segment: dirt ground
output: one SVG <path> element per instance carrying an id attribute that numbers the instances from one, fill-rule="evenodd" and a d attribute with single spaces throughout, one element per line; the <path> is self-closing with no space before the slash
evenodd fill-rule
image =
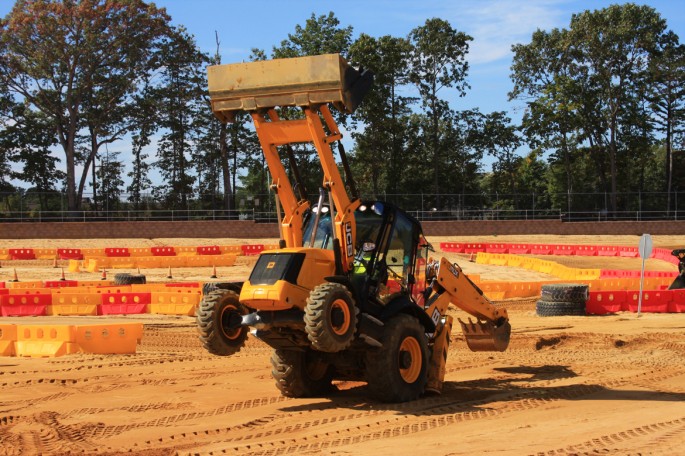
<path id="1" fill-rule="evenodd" d="M 537 317 L 534 299 L 498 302 L 508 309 L 513 330 L 509 349 L 503 353 L 470 353 L 457 325 L 453 330 L 443 393 L 402 404 L 382 404 L 371 399 L 364 383 L 337 382 L 337 393 L 321 399 L 289 399 L 280 396 L 271 379 L 270 348 L 251 336 L 245 348 L 232 357 L 212 356 L 201 347 L 192 317 L 148 315 L 113 318 L 144 322 L 144 336 L 135 355 L 77 355 L 36 359 L 0 357 L 0 455 L 126 454 L 143 455 L 201 454 L 280 455 L 446 455 L 477 454 L 544 455 L 572 454 L 667 455 L 682 454 L 685 446 L 685 314 L 622 314 L 599 317 Z M 546 276 L 533 271 L 471 263 L 463 256 L 451 254 L 450 259 L 459 262 L 466 273 L 478 273 L 484 279 L 535 280 Z M 541 242 L 637 245 L 638 237 L 540 240 L 521 236 L 495 239 L 430 238 L 437 248 L 440 241 L 503 242 Z M 6 280 L 14 266 L 26 281 L 33 278 L 53 279 L 58 272 L 50 264 L 37 261 L 30 265 L 2 264 L 0 280 Z M 114 246 L 230 244 L 238 240 L 117 240 Z M 103 317 L 5 317 L 0 322 L 91 322 Z M 21 241 L 21 247 L 95 247 L 100 241 L 37 241 Z M 243 258 L 238 266 L 218 269 L 219 280 L 242 279 L 248 274 L 254 260 Z M 174 279 L 208 280 L 209 271 L 186 269 L 174 271 Z M 685 237 L 654 238 L 655 246 L 668 248 L 685 247 Z M 610 259 L 623 269 L 639 268 L 640 259 Z M 144 271 L 150 281 L 164 281 L 168 271 Z M 581 267 L 606 267 L 606 258 L 593 258 Z M 93 279 L 94 274 L 80 273 L 76 278 Z M 670 266 L 652 259 L 654 268 Z M 14 245 L 0 240 L 0 248 Z M 454 310 L 454 317 L 466 316 Z"/>

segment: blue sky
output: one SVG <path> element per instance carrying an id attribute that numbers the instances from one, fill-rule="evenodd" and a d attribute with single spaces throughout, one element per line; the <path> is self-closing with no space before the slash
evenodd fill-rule
<path id="1" fill-rule="evenodd" d="M 201 50 L 212 53 L 216 50 L 215 31 L 220 35 L 222 62 L 231 63 L 246 60 L 252 48 L 260 48 L 269 52 L 312 15 L 323 15 L 333 11 L 343 26 L 353 26 L 354 37 L 364 33 L 377 37 L 385 35 L 406 37 L 412 29 L 424 23 L 427 18 L 438 17 L 449 21 L 454 28 L 473 36 L 468 57 L 470 68 L 468 78 L 471 88 L 465 97 L 458 98 L 447 89 L 440 96 L 450 101 L 454 110 L 478 108 L 483 112 L 507 111 L 514 121 L 519 121 L 522 114 L 522 102 L 508 102 L 507 93 L 512 89 L 509 74 L 512 44 L 529 42 L 532 34 L 538 28 L 548 30 L 557 27 L 568 27 L 572 14 L 602 8 L 618 2 L 591 0 L 576 1 L 566 0 L 368 0 L 348 0 L 337 2 L 321 0 L 267 0 L 257 1 L 241 0 L 160 0 L 155 2 L 158 6 L 166 8 L 175 24 L 184 25 L 195 38 Z M 680 36 L 681 42 L 685 42 L 685 0 L 656 0 L 634 3 L 651 5 L 666 19 L 668 27 Z M 14 2 L 10 0 L 0 0 L 0 16 L 6 16 Z M 129 145 L 123 144 L 109 148 L 120 150 L 125 163 Z"/>

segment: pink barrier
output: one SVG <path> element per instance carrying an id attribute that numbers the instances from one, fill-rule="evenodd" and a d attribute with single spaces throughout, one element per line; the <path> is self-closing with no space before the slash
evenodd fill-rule
<path id="1" fill-rule="evenodd" d="M 219 246 L 198 246 L 197 249 L 197 254 L 200 255 L 220 255 L 221 251 Z"/>
<path id="2" fill-rule="evenodd" d="M 577 244 L 575 254 L 578 256 L 597 256 L 598 252 L 598 246 L 578 245 Z"/>
<path id="3" fill-rule="evenodd" d="M 108 303 L 104 304 L 99 304 L 97 307 L 97 315 L 113 315 L 136 314 L 142 314 L 147 312 L 147 304 L 139 303 Z"/>
<path id="4" fill-rule="evenodd" d="M 64 260 L 83 260 L 84 258 L 81 249 L 57 249 L 57 255 L 59 259 Z"/>
<path id="5" fill-rule="evenodd" d="M 610 313 L 620 312 L 626 304 L 627 296 L 627 291 L 598 291 L 598 292 L 589 292 L 589 298 L 586 304 L 586 314 L 604 315 Z"/>

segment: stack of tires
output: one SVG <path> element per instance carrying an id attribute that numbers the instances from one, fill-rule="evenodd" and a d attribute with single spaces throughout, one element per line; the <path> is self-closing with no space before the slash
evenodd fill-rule
<path id="1" fill-rule="evenodd" d="M 121 285 L 142 284 L 146 284 L 146 276 L 141 274 L 117 273 L 114 278 L 114 285 Z"/>
<path id="2" fill-rule="evenodd" d="M 536 313 L 540 316 L 581 316 L 586 314 L 586 305 L 589 295 L 589 289 L 588 285 L 582 284 L 544 284 L 541 290 L 541 298 L 536 304 Z"/>

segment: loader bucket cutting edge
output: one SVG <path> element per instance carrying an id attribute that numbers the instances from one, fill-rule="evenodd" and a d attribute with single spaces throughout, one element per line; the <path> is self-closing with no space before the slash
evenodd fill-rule
<path id="1" fill-rule="evenodd" d="M 467 323 L 459 319 L 467 344 L 470 350 L 475 352 L 484 351 L 496 351 L 501 352 L 506 350 L 509 344 L 511 332 L 511 324 L 507 321 L 499 326 L 495 326 L 494 322 L 482 322 L 480 321 L 472 322 L 470 318 Z"/>

